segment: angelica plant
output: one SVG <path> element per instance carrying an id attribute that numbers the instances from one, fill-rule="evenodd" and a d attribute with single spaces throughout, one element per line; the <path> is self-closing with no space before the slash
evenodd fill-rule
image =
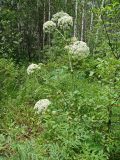
<path id="1" fill-rule="evenodd" d="M 58 25 L 60 28 L 61 29 L 66 30 L 70 29 L 73 25 L 73 18 L 71 16 L 67 15 L 68 16 L 64 16 L 58 19 Z"/>
<path id="2" fill-rule="evenodd" d="M 56 23 L 58 23 L 58 21 L 61 17 L 66 16 L 70 16 L 68 14 L 62 11 L 61 12 L 57 12 L 57 13 L 53 15 L 51 20 Z"/>
<path id="3" fill-rule="evenodd" d="M 65 49 L 67 49 L 70 54 L 71 54 L 74 59 L 75 57 L 78 58 L 82 59 L 87 57 L 88 56 L 90 52 L 89 48 L 85 42 L 81 41 L 75 41 L 77 40 L 73 41 L 73 43 L 65 47 Z"/>
<path id="4" fill-rule="evenodd" d="M 35 70 L 38 70 L 42 68 L 38 65 L 36 64 L 34 64 L 33 63 L 29 65 L 27 69 L 27 74 L 29 75 L 33 73 L 34 73 Z"/>
<path id="5" fill-rule="evenodd" d="M 44 23 L 43 26 L 43 30 L 45 33 L 49 33 L 53 32 L 56 28 L 56 24 L 52 21 L 48 21 Z"/>

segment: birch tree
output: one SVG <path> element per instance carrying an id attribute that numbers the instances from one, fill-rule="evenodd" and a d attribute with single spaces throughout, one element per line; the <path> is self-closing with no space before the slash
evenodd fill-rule
<path id="1" fill-rule="evenodd" d="M 51 16 L 51 0 L 48 0 L 48 12 L 49 10 L 48 16 L 48 20 L 50 20 Z M 49 36 L 49 47 L 50 45 L 50 39 L 51 41 L 50 37 L 50 33 Z"/>
<path id="2" fill-rule="evenodd" d="M 45 11 L 45 0 L 43 3 L 43 25 L 45 22 L 45 15 L 46 17 L 45 13 L 46 9 Z M 45 33 L 43 31 L 43 48 L 44 50 L 45 40 Z"/>
<path id="3" fill-rule="evenodd" d="M 78 12 L 78 0 L 75 0 L 75 13 L 74 26 L 74 37 L 77 37 L 77 24 Z"/>
<path id="4" fill-rule="evenodd" d="M 93 11 L 92 11 L 94 7 L 94 2 L 92 0 L 91 5 L 91 11 L 90 24 L 90 31 L 92 31 L 93 26 L 93 22 L 94 16 Z"/>
<path id="5" fill-rule="evenodd" d="M 85 14 L 85 10 L 84 5 L 85 7 L 85 3 L 86 2 L 82 1 L 82 16 L 81 29 L 81 39 L 80 37 L 81 41 L 83 41 L 84 31 L 84 22 Z"/>

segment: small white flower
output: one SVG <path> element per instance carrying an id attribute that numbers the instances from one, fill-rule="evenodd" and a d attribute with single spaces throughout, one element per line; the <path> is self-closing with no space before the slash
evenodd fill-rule
<path id="1" fill-rule="evenodd" d="M 69 50 L 68 51 L 72 56 L 73 57 L 80 57 L 82 59 L 88 56 L 90 51 L 89 52 L 89 48 L 85 42 L 81 41 L 76 41 L 74 42 L 70 45 L 65 47 L 65 49 Z"/>
<path id="2" fill-rule="evenodd" d="M 27 74 L 29 75 L 35 71 L 35 70 L 40 69 L 42 68 L 38 65 L 36 64 L 34 64 L 33 63 L 29 65 L 27 69 Z"/>
<path id="3" fill-rule="evenodd" d="M 59 19 L 64 16 L 70 16 L 68 14 L 62 11 L 61 12 L 57 12 L 57 13 L 53 15 L 51 20 L 56 23 L 58 23 L 58 19 Z"/>
<path id="4" fill-rule="evenodd" d="M 62 29 L 64 30 L 69 29 L 73 26 L 73 18 L 71 16 L 67 15 L 64 16 L 58 19 L 58 26 Z"/>
<path id="5" fill-rule="evenodd" d="M 42 113 L 40 112 L 46 111 L 46 110 L 51 103 L 48 99 L 42 99 L 37 102 L 36 103 L 34 107 L 34 109 L 38 110 L 37 111 L 37 113 Z"/>
<path id="6" fill-rule="evenodd" d="M 76 37 L 72 37 L 71 39 L 71 43 L 73 43 L 79 40 L 76 39 L 78 38 Z"/>
<path id="7" fill-rule="evenodd" d="M 43 31 L 47 33 L 53 32 L 55 30 L 56 26 L 56 24 L 52 21 L 48 21 L 44 23 L 43 26 Z"/>

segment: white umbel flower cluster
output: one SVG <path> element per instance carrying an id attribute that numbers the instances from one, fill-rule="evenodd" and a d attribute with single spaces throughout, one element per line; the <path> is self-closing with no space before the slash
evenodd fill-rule
<path id="1" fill-rule="evenodd" d="M 36 103 L 34 107 L 34 109 L 38 110 L 37 111 L 37 113 L 42 113 L 42 112 L 47 110 L 48 106 L 52 103 L 47 99 L 42 99 L 37 102 Z"/>
<path id="2" fill-rule="evenodd" d="M 57 13 L 53 15 L 51 20 L 56 23 L 58 23 L 58 19 L 59 19 L 64 16 L 70 16 L 68 14 L 62 11 L 61 12 L 57 12 Z"/>
<path id="3" fill-rule="evenodd" d="M 90 51 L 89 48 L 85 42 L 81 41 L 74 41 L 76 42 L 72 42 L 74 43 L 70 45 L 65 47 L 65 49 L 67 49 L 74 59 L 74 57 L 79 57 L 81 59 L 85 58 L 89 55 Z"/>
<path id="4" fill-rule="evenodd" d="M 36 64 L 34 64 L 33 63 L 29 65 L 27 69 L 27 73 L 28 75 L 32 74 L 35 70 L 40 69 L 42 68 L 38 65 Z"/>
<path id="5" fill-rule="evenodd" d="M 54 31 L 56 27 L 56 24 L 52 21 L 48 21 L 44 23 L 43 26 L 43 31 L 47 33 L 50 33 Z"/>
<path id="6" fill-rule="evenodd" d="M 67 15 L 65 16 L 64 16 L 58 19 L 58 27 L 60 27 L 60 29 L 66 30 L 71 28 L 73 25 L 73 18 L 71 16 Z"/>
<path id="7" fill-rule="evenodd" d="M 43 26 L 43 31 L 47 33 L 51 33 L 55 31 L 56 28 L 57 30 L 57 27 L 61 29 L 66 30 L 73 26 L 73 18 L 70 16 L 68 16 L 70 15 L 62 11 L 60 12 L 59 12 L 53 15 L 51 20 L 44 23 Z"/>

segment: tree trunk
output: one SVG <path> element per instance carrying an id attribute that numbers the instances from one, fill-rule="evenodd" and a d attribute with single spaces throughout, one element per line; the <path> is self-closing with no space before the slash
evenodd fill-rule
<path id="1" fill-rule="evenodd" d="M 94 15 L 92 10 L 91 12 L 90 25 L 90 31 L 92 31 L 93 27 L 93 21 Z M 91 9 L 93 10 L 94 6 L 94 2 L 92 0 L 92 5 Z"/>
<path id="2" fill-rule="evenodd" d="M 37 0 L 37 16 L 38 14 L 37 22 L 38 20 L 37 24 L 38 24 L 37 28 L 38 32 L 38 37 L 37 35 L 38 39 L 37 37 L 38 41 L 37 46 L 39 49 L 40 45 L 40 41 L 41 35 L 40 22 L 40 11 L 39 0 Z"/>
<path id="3" fill-rule="evenodd" d="M 85 12 L 84 5 L 85 5 L 83 1 L 83 6 L 82 15 L 82 19 L 81 32 L 81 39 L 80 37 L 81 41 L 83 41 L 84 31 L 84 24 Z"/>
<path id="4" fill-rule="evenodd" d="M 74 37 L 77 37 L 77 23 L 78 11 L 78 0 L 76 0 L 75 3 L 75 13 L 74 26 Z"/>
<path id="5" fill-rule="evenodd" d="M 19 18 L 17 25 L 18 25 L 18 33 L 21 33 L 21 24 L 20 15 Z M 20 53 L 21 49 L 20 43 L 18 47 L 17 61 L 19 61 L 20 57 Z M 17 9 L 19 14 L 20 8 L 20 0 L 19 0 L 17 4 Z"/>
<path id="6" fill-rule="evenodd" d="M 43 4 L 43 25 L 45 22 L 45 1 Z M 43 48 L 44 50 L 45 40 L 45 33 L 43 31 Z"/>
<path id="7" fill-rule="evenodd" d="M 48 20 L 50 20 L 51 16 L 51 0 L 49 0 L 48 4 L 49 3 L 48 9 L 49 11 L 48 17 Z M 49 32 L 49 38 L 48 36 L 49 42 L 49 47 L 50 45 L 50 40 L 51 42 L 50 34 Z"/>

